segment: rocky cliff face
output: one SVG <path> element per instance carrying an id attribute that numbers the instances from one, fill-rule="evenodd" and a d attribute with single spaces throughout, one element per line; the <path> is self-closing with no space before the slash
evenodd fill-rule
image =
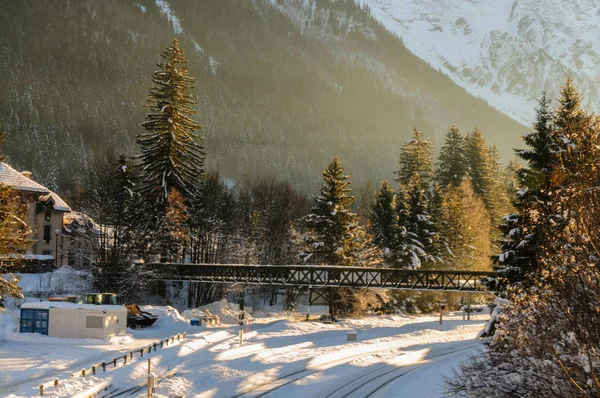
<path id="1" fill-rule="evenodd" d="M 582 90 L 590 110 L 597 110 L 599 101 L 600 65 L 600 3 L 593 0 L 503 0 L 491 1 L 469 0 L 360 0 L 369 6 L 374 17 L 400 37 L 407 48 L 435 68 L 440 70 L 470 93 L 486 100 L 495 108 L 528 125 L 533 120 L 536 101 L 544 89 L 555 98 L 566 76 L 572 76 Z"/>

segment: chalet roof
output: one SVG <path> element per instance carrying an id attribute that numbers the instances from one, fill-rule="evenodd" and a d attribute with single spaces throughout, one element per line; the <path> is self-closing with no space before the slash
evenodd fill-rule
<path id="1" fill-rule="evenodd" d="M 5 163 L 0 161 L 0 184 L 8 186 L 16 190 L 33 192 L 45 194 L 49 194 L 50 192 L 47 188 L 26 177 L 22 174 Z"/>
<path id="2" fill-rule="evenodd" d="M 0 162 L 0 184 L 8 186 L 15 190 L 42 194 L 38 199 L 42 202 L 52 201 L 53 209 L 57 211 L 70 212 L 70 208 L 57 194 L 19 172 L 4 162 Z"/>
<path id="3" fill-rule="evenodd" d="M 59 211 L 70 212 L 71 208 L 54 192 L 53 191 L 49 191 L 49 193 L 45 195 L 40 197 L 39 200 L 42 202 L 46 202 L 50 200 L 52 201 L 54 210 Z"/>

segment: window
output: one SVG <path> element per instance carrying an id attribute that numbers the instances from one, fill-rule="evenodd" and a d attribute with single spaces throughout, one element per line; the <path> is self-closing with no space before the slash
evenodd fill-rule
<path id="1" fill-rule="evenodd" d="M 44 227 L 44 231 L 43 238 L 46 243 L 49 243 L 51 239 L 51 225 L 45 225 Z"/>
<path id="2" fill-rule="evenodd" d="M 103 329 L 103 316 L 86 316 L 86 328 Z"/>

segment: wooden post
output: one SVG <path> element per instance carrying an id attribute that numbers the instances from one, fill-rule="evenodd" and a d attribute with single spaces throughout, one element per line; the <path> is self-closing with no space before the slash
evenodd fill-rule
<path id="1" fill-rule="evenodd" d="M 86 376 L 86 370 L 84 369 L 82 369 L 81 374 L 81 375 L 84 379 Z"/>
<path id="2" fill-rule="evenodd" d="M 96 375 L 96 365 L 93 365 L 91 369 L 92 370 L 92 374 L 95 375 Z"/>
<path id="3" fill-rule="evenodd" d="M 142 349 L 140 349 L 139 352 L 140 352 L 140 356 L 143 357 L 144 350 Z"/>
<path id="4" fill-rule="evenodd" d="M 154 343 L 153 345 L 154 349 L 155 353 L 157 349 L 157 343 Z"/>
<path id="5" fill-rule="evenodd" d="M 59 382 L 59 379 L 54 379 L 54 385 L 55 387 L 58 386 Z"/>
<path id="6" fill-rule="evenodd" d="M 104 372 L 106 371 L 106 363 L 104 362 L 103 361 L 101 365 Z"/>
<path id="7" fill-rule="evenodd" d="M 133 359 L 134 352 L 132 350 L 129 354 L 131 360 L 132 359 Z"/>
<path id="8" fill-rule="evenodd" d="M 42 383 L 39 387 L 40 391 L 40 396 L 43 396 L 44 394 L 44 386 Z"/>
<path id="9" fill-rule="evenodd" d="M 151 361 L 149 357 L 148 361 L 147 376 L 148 380 L 147 387 L 147 398 L 150 398 L 152 395 L 151 389 L 152 389 L 150 381 L 151 369 Z"/>
<path id="10" fill-rule="evenodd" d="M 116 369 L 117 363 L 117 358 L 114 358 L 113 361 L 113 365 Z"/>
<path id="11" fill-rule="evenodd" d="M 124 364 L 125 365 L 127 365 L 127 357 L 129 356 L 125 355 L 123 356 Z"/>

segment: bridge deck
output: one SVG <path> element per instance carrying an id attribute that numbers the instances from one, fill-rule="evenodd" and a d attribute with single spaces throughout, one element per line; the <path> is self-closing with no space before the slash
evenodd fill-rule
<path id="1" fill-rule="evenodd" d="M 161 263 L 156 265 L 157 273 L 156 280 L 183 281 L 218 283 L 237 283 L 318 288 L 326 287 L 381 288 L 401 290 L 426 290 L 459 291 L 470 292 L 487 290 L 481 280 L 496 275 L 492 272 L 457 271 L 441 270 L 416 270 L 381 268 L 363 268 L 353 267 L 292 265 L 276 266 L 224 264 L 183 264 Z"/>

